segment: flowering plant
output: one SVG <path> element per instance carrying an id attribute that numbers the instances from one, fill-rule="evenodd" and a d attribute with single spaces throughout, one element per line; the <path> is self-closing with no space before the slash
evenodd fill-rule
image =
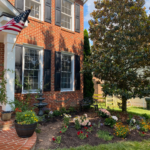
<path id="1" fill-rule="evenodd" d="M 23 111 L 19 108 L 17 108 L 16 107 L 15 112 L 21 112 Z"/>
<path id="2" fill-rule="evenodd" d="M 143 131 L 148 132 L 149 128 L 149 126 L 147 122 L 143 119 L 139 122 L 140 130 Z"/>
<path id="3" fill-rule="evenodd" d="M 67 131 L 68 127 L 69 126 L 65 126 L 61 129 L 60 133 L 65 133 Z"/>
<path id="4" fill-rule="evenodd" d="M 84 128 L 86 131 L 91 133 L 93 130 L 93 128 L 91 124 L 89 128 L 88 127 L 84 127 Z"/>
<path id="5" fill-rule="evenodd" d="M 105 118 L 110 117 L 111 116 L 110 112 L 105 109 L 99 109 L 99 115 Z"/>
<path id="6" fill-rule="evenodd" d="M 90 123 L 89 120 L 87 116 L 87 114 L 82 115 L 84 116 L 78 116 L 73 119 L 74 123 L 75 123 L 76 120 L 78 120 L 79 124 L 83 126 L 88 126 L 86 125 L 90 126 L 91 125 L 91 121 Z"/>
<path id="7" fill-rule="evenodd" d="M 104 124 L 109 126 L 112 127 L 116 124 L 116 120 L 114 120 L 111 116 L 110 118 L 106 118 Z"/>
<path id="8" fill-rule="evenodd" d="M 139 132 L 140 137 L 141 136 L 145 136 L 145 132 Z"/>
<path id="9" fill-rule="evenodd" d="M 22 125 L 27 124 L 32 124 L 38 122 L 39 120 L 38 116 L 34 113 L 36 112 L 34 112 L 31 110 L 32 111 L 18 112 L 16 114 L 16 119 L 17 123 Z"/>
<path id="10" fill-rule="evenodd" d="M 78 120 L 75 120 L 75 129 L 77 130 L 81 129 L 81 125 L 80 125 Z"/>
<path id="11" fill-rule="evenodd" d="M 63 120 L 64 119 L 63 121 L 66 126 L 70 125 L 69 124 L 69 120 L 70 122 L 71 115 L 65 114 L 66 113 L 63 114 L 64 116 Z"/>
<path id="12" fill-rule="evenodd" d="M 55 117 L 53 115 L 53 111 L 50 111 L 48 115 L 51 119 L 52 118 Z"/>
<path id="13" fill-rule="evenodd" d="M 116 121 L 118 121 L 118 118 L 116 116 L 112 116 L 110 117 Z"/>
<path id="14" fill-rule="evenodd" d="M 56 136 L 58 137 L 54 137 L 53 136 L 52 141 L 59 144 L 61 143 L 61 136 Z"/>
<path id="15" fill-rule="evenodd" d="M 115 128 L 115 134 L 116 136 L 125 138 L 129 132 L 129 127 L 125 125 L 124 125 L 120 122 L 118 123 L 116 123 Z"/>
<path id="16" fill-rule="evenodd" d="M 84 139 L 88 137 L 88 134 L 84 134 L 83 131 L 78 131 L 77 134 L 80 139 Z"/>

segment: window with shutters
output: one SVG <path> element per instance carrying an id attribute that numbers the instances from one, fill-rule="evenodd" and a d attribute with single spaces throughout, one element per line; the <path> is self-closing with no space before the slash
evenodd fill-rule
<path id="1" fill-rule="evenodd" d="M 24 47 L 23 58 L 23 72 L 22 83 L 23 93 L 25 93 L 29 91 L 32 92 L 37 92 L 37 90 L 41 88 L 41 85 L 40 85 L 42 81 L 42 73 L 43 71 L 42 66 L 40 62 L 42 62 L 43 56 L 43 55 L 40 50 L 35 49 L 27 47 Z"/>
<path id="2" fill-rule="evenodd" d="M 33 18 L 41 19 L 41 0 L 25 0 L 25 10 L 32 8 L 30 7 L 33 6 L 32 10 L 30 14 L 30 16 L 35 17 Z"/>
<path id="3" fill-rule="evenodd" d="M 74 55 L 70 54 L 62 53 L 61 56 L 61 91 L 73 91 L 74 89 Z"/>
<path id="4" fill-rule="evenodd" d="M 72 1 L 66 0 L 60 0 L 62 1 L 61 8 L 61 26 L 67 29 L 69 29 L 73 31 L 74 29 L 74 3 L 70 2 Z"/>

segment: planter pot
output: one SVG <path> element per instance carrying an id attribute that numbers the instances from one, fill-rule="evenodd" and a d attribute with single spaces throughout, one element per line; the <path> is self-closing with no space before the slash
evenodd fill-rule
<path id="1" fill-rule="evenodd" d="M 15 128 L 17 133 L 19 137 L 23 138 L 27 138 L 32 136 L 37 126 L 37 123 L 27 125 L 23 125 L 17 124 L 16 120 L 15 123 Z"/>
<path id="2" fill-rule="evenodd" d="M 2 120 L 5 121 L 9 121 L 11 118 L 11 111 L 5 111 L 3 112 L 2 113 Z"/>

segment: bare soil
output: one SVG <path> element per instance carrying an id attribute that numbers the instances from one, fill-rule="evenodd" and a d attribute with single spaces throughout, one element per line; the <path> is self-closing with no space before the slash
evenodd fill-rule
<path id="1" fill-rule="evenodd" d="M 117 137 L 113 135 L 114 133 L 113 128 L 104 125 L 100 127 L 100 129 L 96 128 L 98 127 L 93 127 L 94 131 L 93 129 L 92 133 L 88 133 L 88 138 L 87 138 L 83 140 L 79 139 L 77 135 L 77 131 L 73 126 L 75 125 L 72 123 L 70 123 L 68 130 L 64 133 L 59 133 L 63 125 L 62 117 L 58 117 L 53 120 L 46 123 L 42 123 L 39 128 L 41 129 L 41 133 L 37 133 L 38 139 L 37 138 L 36 150 L 43 150 L 61 148 L 66 148 L 75 147 L 88 144 L 93 146 L 101 144 L 113 143 L 121 141 L 141 141 L 145 139 L 149 139 L 150 137 L 150 132 L 147 132 L 145 136 L 143 137 L 140 136 L 138 132 L 140 131 L 136 130 L 132 130 L 128 136 L 124 139 Z M 84 115 L 82 114 L 86 113 L 90 119 L 91 122 L 94 123 L 98 124 L 98 123 L 101 118 L 101 123 L 104 123 L 104 118 L 102 118 L 98 117 L 96 113 L 93 111 L 89 111 L 91 112 L 81 112 L 76 114 L 76 115 L 71 115 L 74 117 L 77 115 Z M 104 140 L 97 137 L 97 134 L 98 130 L 102 130 L 107 131 L 112 135 L 115 137 L 110 141 L 104 141 Z M 52 137 L 56 137 L 57 136 L 61 136 L 62 138 L 61 144 L 57 144 L 52 141 Z M 119 113 L 119 118 L 121 118 L 124 120 L 128 118 L 127 114 L 120 114 L 120 111 Z M 84 128 L 83 127 L 82 130 L 85 134 L 86 132 Z M 117 115 L 115 111 L 112 115 Z"/>

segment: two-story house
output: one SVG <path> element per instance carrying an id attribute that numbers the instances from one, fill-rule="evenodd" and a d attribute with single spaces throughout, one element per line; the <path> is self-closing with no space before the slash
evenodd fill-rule
<path id="1" fill-rule="evenodd" d="M 0 74 L 3 69 L 8 69 L 15 70 L 15 73 L 7 71 L 6 73 L 7 81 L 6 87 L 8 99 L 8 101 L 14 100 L 16 98 L 25 99 L 29 88 L 32 95 L 34 104 L 34 97 L 38 89 L 42 89 L 44 96 L 45 100 L 49 105 L 50 108 L 55 109 L 72 105 L 76 105 L 78 101 L 83 98 L 83 75 L 79 73 L 83 64 L 83 42 L 84 37 L 83 33 L 84 27 L 84 11 L 83 6 L 86 0 L 0 0 L 0 27 L 24 10 L 29 9 L 33 6 L 33 8 L 22 32 L 18 36 L 18 33 L 14 31 L 9 31 L 5 30 L 0 32 Z M 3 110 L 7 111 L 12 109 L 10 107 L 9 104 L 3 105 Z M 21 86 L 15 85 L 15 77 L 18 81 Z M 12 51 L 13 44 L 15 43 L 17 36 L 18 38 L 17 43 Z"/>

